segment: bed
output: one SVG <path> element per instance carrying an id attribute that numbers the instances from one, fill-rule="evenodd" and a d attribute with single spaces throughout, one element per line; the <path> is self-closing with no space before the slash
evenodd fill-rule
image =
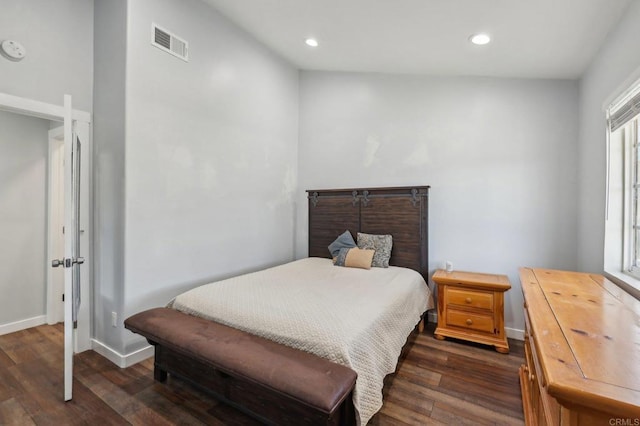
<path id="1" fill-rule="evenodd" d="M 403 346 L 427 309 L 433 308 L 433 301 L 426 282 L 428 267 L 428 186 L 412 187 L 327 190 L 309 190 L 309 257 L 254 273 L 202 286 L 178 296 L 170 303 L 170 307 L 193 318 L 204 319 L 216 326 L 227 326 L 297 351 L 291 357 L 321 358 L 353 370 L 357 373 L 355 387 L 349 390 L 348 402 L 355 409 L 347 409 L 343 400 L 340 414 L 330 414 L 335 424 L 365 424 L 382 405 L 382 389 L 384 377 L 394 371 Z M 334 266 L 327 248 L 345 230 L 355 237 L 360 233 L 392 236 L 393 244 L 388 268 L 372 268 L 367 270 Z M 201 366 L 190 371 L 184 368 L 184 359 L 178 356 L 175 367 L 156 359 L 156 378 L 162 380 L 167 372 L 184 377 L 196 384 L 203 384 Z M 158 338 L 158 333 L 134 324 L 130 329 L 144 335 L 155 345 L 158 359 L 158 347 L 172 343 L 171 339 Z M 245 356 L 245 350 L 239 350 L 235 360 L 220 361 L 221 354 L 211 355 L 218 369 Z M 280 423 L 268 420 L 250 407 L 249 412 L 268 423 Z M 274 377 L 262 378 L 261 382 L 270 382 Z M 273 383 L 262 383 L 269 389 L 274 388 Z M 345 377 L 339 373 L 332 373 L 336 378 Z M 314 420 L 308 424 L 325 423 Z"/>

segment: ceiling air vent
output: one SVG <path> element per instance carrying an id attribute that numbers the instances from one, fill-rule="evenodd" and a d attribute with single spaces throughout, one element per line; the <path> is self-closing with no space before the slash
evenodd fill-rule
<path id="1" fill-rule="evenodd" d="M 152 28 L 152 45 L 181 59 L 188 62 L 188 43 L 184 40 L 153 23 Z"/>

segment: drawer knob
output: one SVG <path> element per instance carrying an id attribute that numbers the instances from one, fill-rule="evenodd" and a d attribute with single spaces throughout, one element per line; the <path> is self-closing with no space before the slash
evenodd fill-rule
<path id="1" fill-rule="evenodd" d="M 468 304 L 472 303 L 472 299 L 469 297 L 468 296 L 465 300 L 466 303 Z"/>
<path id="2" fill-rule="evenodd" d="M 466 322 L 466 324 L 470 326 L 471 324 L 472 326 L 473 322 L 471 319 L 467 319 Z"/>

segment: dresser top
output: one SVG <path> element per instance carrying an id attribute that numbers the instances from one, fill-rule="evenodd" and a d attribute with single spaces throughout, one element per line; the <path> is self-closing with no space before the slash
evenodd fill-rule
<path id="1" fill-rule="evenodd" d="M 640 302 L 600 275 L 554 270 L 521 268 L 520 277 L 531 328 L 530 332 L 535 343 L 550 394 L 560 400 L 579 403 L 613 413 L 640 414 Z"/>

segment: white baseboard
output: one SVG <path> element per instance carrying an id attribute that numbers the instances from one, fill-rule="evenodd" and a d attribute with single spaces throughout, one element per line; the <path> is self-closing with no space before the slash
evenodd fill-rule
<path id="1" fill-rule="evenodd" d="M 44 315 L 26 319 L 10 323 L 0 325 L 0 335 L 8 334 L 11 333 L 29 328 L 35 327 L 46 323 L 46 316 Z"/>
<path id="2" fill-rule="evenodd" d="M 112 362 L 121 368 L 126 368 L 150 357 L 154 355 L 154 348 L 150 345 L 126 355 L 121 354 L 103 343 L 95 339 L 92 339 L 92 349 Z"/>
<path id="3" fill-rule="evenodd" d="M 510 338 L 522 341 L 524 340 L 524 330 L 517 329 L 505 327 L 505 332 L 508 338 Z"/>
<path id="4" fill-rule="evenodd" d="M 130 366 L 147 359 L 154 356 L 154 347 L 150 345 L 135 351 L 127 355 L 126 356 L 126 366 Z"/>

